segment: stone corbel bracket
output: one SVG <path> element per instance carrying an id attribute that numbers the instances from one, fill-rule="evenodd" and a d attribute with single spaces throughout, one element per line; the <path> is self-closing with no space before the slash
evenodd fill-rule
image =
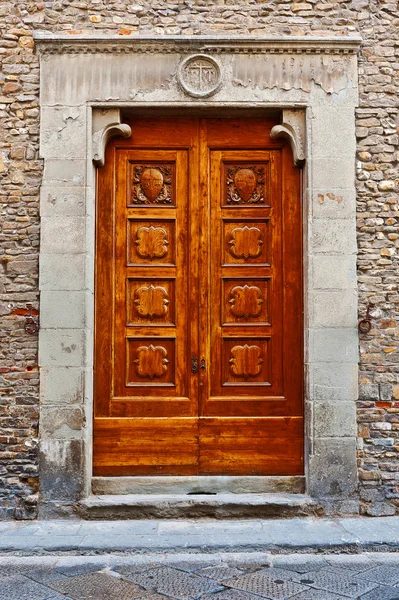
<path id="1" fill-rule="evenodd" d="M 129 125 L 121 123 L 121 115 L 119 109 L 94 109 L 93 114 L 93 134 L 92 138 L 93 150 L 93 162 L 96 167 L 100 167 L 104 166 L 105 160 L 105 152 L 107 145 L 111 138 L 118 136 L 126 138 L 130 137 L 132 132 L 131 128 Z"/>
<path id="2" fill-rule="evenodd" d="M 277 125 L 272 128 L 270 135 L 273 139 L 279 138 L 283 138 L 289 141 L 293 154 L 293 158 L 295 166 L 300 167 L 304 165 L 306 158 L 306 136 L 305 113 L 304 109 L 283 109 L 282 114 L 282 121 L 280 125 Z"/>

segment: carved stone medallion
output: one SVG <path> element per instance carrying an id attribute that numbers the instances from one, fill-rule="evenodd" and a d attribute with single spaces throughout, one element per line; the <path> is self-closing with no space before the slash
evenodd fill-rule
<path id="1" fill-rule="evenodd" d="M 183 89 L 189 96 L 203 98 L 208 97 L 214 94 L 220 89 L 222 82 L 222 77 L 220 65 L 214 58 L 204 54 L 198 54 L 187 58 L 180 64 L 177 75 L 179 83 Z"/>

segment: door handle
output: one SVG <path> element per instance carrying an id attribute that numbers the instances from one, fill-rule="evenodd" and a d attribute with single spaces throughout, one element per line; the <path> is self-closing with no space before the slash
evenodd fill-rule
<path id="1" fill-rule="evenodd" d="M 193 356 L 191 360 L 191 370 L 193 374 L 199 373 L 198 372 L 198 358 L 195 356 Z"/>
<path id="2" fill-rule="evenodd" d="M 199 369 L 200 368 L 203 372 L 206 368 L 206 363 L 204 358 L 201 359 L 200 364 L 199 366 L 198 363 L 198 357 L 194 356 L 193 356 L 191 360 L 191 370 L 193 374 L 197 374 Z"/>

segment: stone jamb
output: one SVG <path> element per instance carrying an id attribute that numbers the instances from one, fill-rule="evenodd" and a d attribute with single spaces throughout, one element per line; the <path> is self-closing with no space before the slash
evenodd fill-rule
<path id="1" fill-rule="evenodd" d="M 41 400 L 40 435 L 41 457 L 41 516 L 72 514 L 74 504 L 91 493 L 91 439 L 93 372 L 94 262 L 95 162 L 101 165 L 101 152 L 110 136 L 129 133 L 121 121 L 119 108 L 168 107 L 281 109 L 282 121 L 273 133 L 289 138 L 296 164 L 303 164 L 304 214 L 305 359 L 306 379 L 305 407 L 306 425 L 306 465 L 307 493 L 323 502 L 328 509 L 334 502 L 342 511 L 355 512 L 356 470 L 357 328 L 354 163 L 355 152 L 354 109 L 357 104 L 356 51 L 360 39 L 336 38 L 192 38 L 163 37 L 159 42 L 149 38 L 123 39 L 112 37 L 57 36 L 36 33 L 42 68 L 41 89 L 42 93 L 41 154 L 46 161 L 41 197 L 42 233 L 40 286 L 42 303 L 39 354 L 41 373 Z M 218 55 L 225 73 L 222 88 L 211 97 L 189 100 L 175 80 L 177 65 L 188 55 L 203 52 Z M 328 80 L 322 73 L 317 81 L 299 82 L 295 75 L 281 71 L 281 87 L 271 86 L 267 78 L 254 86 L 243 80 L 236 58 L 274 61 L 275 69 L 282 69 L 280 58 L 288 53 L 294 62 L 300 57 L 305 73 L 310 60 L 324 60 L 330 71 Z M 159 64 L 163 59 L 168 77 L 162 81 L 141 82 L 143 90 L 129 87 L 129 78 L 122 75 L 127 59 L 141 61 L 145 52 Z M 123 81 L 111 99 L 108 94 L 106 80 L 110 63 Z M 91 65 L 94 56 L 102 53 L 110 60 Z M 231 75 L 233 70 L 242 79 L 234 84 Z M 85 72 L 76 73 L 76 61 Z M 305 129 L 307 135 L 301 140 L 299 133 Z M 51 88 L 51 75 L 56 74 Z"/>

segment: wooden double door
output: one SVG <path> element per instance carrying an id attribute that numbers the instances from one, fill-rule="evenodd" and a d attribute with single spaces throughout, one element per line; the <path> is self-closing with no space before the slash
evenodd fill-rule
<path id="1" fill-rule="evenodd" d="M 303 473 L 303 410 L 302 237 L 299 169 L 295 169 L 289 147 L 269 137 L 274 122 L 256 118 L 228 119 L 154 118 L 131 121 L 132 138 L 113 141 L 107 149 L 105 166 L 98 173 L 96 251 L 94 474 L 99 475 L 297 475 Z"/>

